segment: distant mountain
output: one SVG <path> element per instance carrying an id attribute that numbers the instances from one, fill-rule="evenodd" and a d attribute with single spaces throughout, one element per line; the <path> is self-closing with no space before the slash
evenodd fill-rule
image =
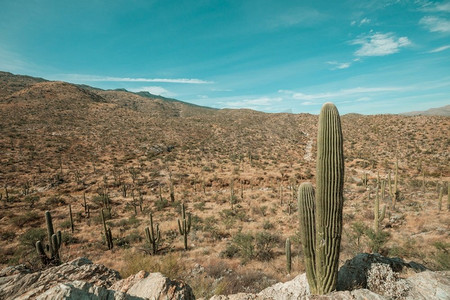
<path id="1" fill-rule="evenodd" d="M 446 106 L 436 108 L 432 108 L 425 111 L 415 111 L 403 113 L 401 113 L 401 115 L 412 116 L 420 115 L 433 116 L 450 116 L 450 105 L 446 105 Z"/>

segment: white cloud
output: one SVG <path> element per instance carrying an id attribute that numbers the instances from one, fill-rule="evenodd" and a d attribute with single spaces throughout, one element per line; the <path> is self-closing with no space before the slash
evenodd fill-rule
<path id="1" fill-rule="evenodd" d="M 289 10 L 279 13 L 274 13 L 274 15 L 266 20 L 266 24 L 271 28 L 289 27 L 293 26 L 302 25 L 307 25 L 315 24 L 319 22 L 326 17 L 323 13 L 315 9 L 302 7 L 297 7 L 299 8 Z"/>
<path id="2" fill-rule="evenodd" d="M 362 25 L 371 23 L 371 19 L 367 18 L 363 18 L 363 19 L 358 22 L 358 21 L 354 20 L 349 24 L 352 26 L 356 26 L 354 25 L 362 26 Z"/>
<path id="3" fill-rule="evenodd" d="M 438 17 L 432 16 L 424 16 L 419 22 L 419 24 L 423 26 L 432 32 L 442 32 L 446 33 L 450 32 L 450 21 L 446 19 Z"/>
<path id="4" fill-rule="evenodd" d="M 332 68 L 332 70 L 341 69 L 345 69 L 350 67 L 351 65 L 352 64 L 348 62 L 340 63 L 336 61 L 328 61 L 327 64 L 329 64 L 335 67 Z"/>
<path id="5" fill-rule="evenodd" d="M 440 3 L 436 3 L 428 2 L 428 1 L 424 3 L 423 2 L 421 10 L 423 11 L 430 12 L 450 12 L 450 2 Z"/>
<path id="6" fill-rule="evenodd" d="M 198 79 L 176 78 L 178 79 L 162 78 L 138 78 L 120 77 L 98 76 L 94 75 L 72 74 L 64 74 L 63 76 L 69 78 L 65 79 L 70 81 L 87 82 L 153 82 L 172 83 L 195 84 L 209 84 L 214 82 L 208 81 Z"/>
<path id="7" fill-rule="evenodd" d="M 171 92 L 168 90 L 162 87 L 158 86 L 146 86 L 148 87 L 143 87 L 139 88 L 131 89 L 131 91 L 136 92 L 145 91 L 155 95 L 158 95 L 166 97 L 172 97 L 176 96 L 176 94 Z"/>
<path id="8" fill-rule="evenodd" d="M 450 49 L 450 45 L 444 45 L 446 46 L 442 46 L 429 51 L 429 53 L 434 53 L 444 51 L 448 49 Z"/>
<path id="9" fill-rule="evenodd" d="M 372 21 L 370 19 L 366 18 L 365 18 L 360 21 L 360 25 L 367 24 L 368 24 Z"/>
<path id="10" fill-rule="evenodd" d="M 367 36 L 362 37 L 352 41 L 351 43 L 355 45 L 363 45 L 355 53 L 356 56 L 383 56 L 399 52 L 400 48 L 407 46 L 411 44 L 410 40 L 406 37 L 396 38 L 393 33 L 374 33 Z"/>
<path id="11" fill-rule="evenodd" d="M 320 101 L 330 99 L 334 99 L 343 97 L 356 96 L 363 94 L 369 94 L 389 92 L 397 91 L 403 91 L 409 88 L 401 87 L 357 87 L 355 88 L 338 90 L 338 91 L 322 93 L 311 94 L 307 94 L 299 92 L 295 92 L 287 90 L 279 90 L 279 93 L 288 94 L 294 99 L 299 100 L 310 101 L 308 102 L 304 102 L 301 104 L 305 105 L 314 103 L 312 101 L 318 100 Z M 368 96 L 358 97 L 358 99 L 368 98 Z M 358 101 L 363 101 L 362 99 Z"/>
<path id="12" fill-rule="evenodd" d="M 223 103 L 228 107 L 233 108 L 253 108 L 261 106 L 267 106 L 271 105 L 275 102 L 279 102 L 282 101 L 282 97 L 274 97 L 276 98 L 268 97 L 259 97 L 261 98 L 248 99 L 244 99 L 237 101 L 231 101 Z"/>

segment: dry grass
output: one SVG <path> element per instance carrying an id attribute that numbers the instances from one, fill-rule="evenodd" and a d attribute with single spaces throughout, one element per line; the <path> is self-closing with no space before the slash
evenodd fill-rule
<path id="1" fill-rule="evenodd" d="M 255 234 L 266 230 L 278 234 L 283 242 L 289 236 L 293 242 L 293 253 L 300 253 L 300 245 L 294 240 L 298 230 L 296 203 L 289 188 L 307 180 L 314 182 L 317 115 L 267 114 L 246 110 L 211 110 L 163 100 L 146 98 L 124 92 L 85 89 L 63 83 L 43 82 L 37 84 L 29 79 L 2 76 L 3 82 L 14 82 L 0 89 L 0 192 L 2 196 L 0 215 L 0 266 L 22 262 L 31 264 L 35 252 L 31 245 L 35 242 L 23 243 L 20 238 L 32 228 L 45 228 L 44 210 L 52 211 L 55 227 L 64 231 L 68 237 L 61 250 L 63 260 L 84 256 L 118 270 L 125 276 L 143 269 L 160 271 L 170 276 L 184 279 L 194 287 L 198 296 L 259 289 L 275 280 L 284 281 L 304 270 L 301 257 L 294 257 L 292 275 L 286 274 L 282 242 L 274 248 L 274 257 L 268 261 L 251 260 L 242 265 L 240 258 L 220 259 L 220 254 L 239 231 Z M 367 196 L 368 190 L 361 182 L 364 172 L 368 174 L 369 187 L 374 188 L 378 171 L 382 179 L 393 172 L 396 152 L 399 160 L 400 188 L 403 199 L 398 202 L 395 209 L 389 208 L 381 227 L 391 235 L 383 249 L 384 253 L 398 254 L 436 269 L 446 265 L 440 254 L 445 247 L 435 247 L 435 241 L 449 243 L 450 216 L 445 204 L 441 212 L 437 210 L 438 185 L 450 181 L 449 147 L 450 121 L 448 117 L 407 117 L 391 115 L 364 116 L 347 115 L 342 118 L 345 141 L 346 171 L 342 262 L 360 251 L 370 251 L 367 236 L 362 235 L 358 246 L 352 225 L 359 222 L 370 228 L 373 222 L 373 191 L 370 201 Z M 144 228 L 149 225 L 148 214 L 151 210 L 162 231 L 161 252 L 155 257 L 145 254 Z M 111 200 L 112 218 L 108 222 L 116 244 L 113 251 L 108 251 L 102 239 L 102 227 L 99 216 L 103 204 L 100 195 L 106 191 Z M 184 251 L 182 238 L 178 233 L 179 204 L 183 201 L 194 218 L 188 240 L 190 251 Z M 68 204 L 72 205 L 75 222 L 74 234 L 67 228 Z M 170 173 L 175 187 L 176 204 L 171 202 L 169 193 Z M 89 220 L 82 208 L 84 194 L 91 209 Z M 132 204 L 136 200 L 143 198 L 143 212 L 137 207 L 136 217 Z M 230 204 L 231 180 L 237 203 Z M 263 274 L 268 278 L 259 285 L 255 279 Z M 425 194 L 422 189 L 422 170 L 425 170 Z M 391 205 L 389 194 L 380 203 Z M 246 282 L 240 290 L 235 282 Z M 31 205 L 29 196 L 38 196 Z M 128 189 L 125 197 L 123 193 L 124 185 Z M 159 186 L 164 200 L 160 201 Z M 9 197 L 7 202 L 5 186 Z"/>

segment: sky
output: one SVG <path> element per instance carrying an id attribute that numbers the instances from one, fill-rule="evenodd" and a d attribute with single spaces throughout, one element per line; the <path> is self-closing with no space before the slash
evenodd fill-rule
<path id="1" fill-rule="evenodd" d="M 143 91 L 200 105 L 218 108 L 248 108 L 266 112 L 319 113 L 322 103 L 334 102 L 341 113 L 359 113 L 366 114 L 397 113 L 450 105 L 450 1 L 402 0 L 301 1 L 267 0 L 194 0 L 190 1 L 168 0 L 75 0 L 0 0 L 0 70 L 20 74 L 89 85 L 105 89 L 125 88 L 130 91 Z"/>

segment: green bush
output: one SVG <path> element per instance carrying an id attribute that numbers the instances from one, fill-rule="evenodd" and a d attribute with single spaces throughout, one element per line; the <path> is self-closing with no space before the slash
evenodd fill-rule
<path id="1" fill-rule="evenodd" d="M 47 236 L 47 232 L 45 229 L 41 228 L 32 228 L 27 231 L 19 237 L 20 244 L 28 248 L 34 248 L 37 241 L 44 241 L 44 240 Z"/>
<path id="2" fill-rule="evenodd" d="M 240 257 L 243 264 L 253 259 L 256 259 L 262 261 L 267 261 L 273 258 L 274 256 L 273 248 L 277 246 L 280 242 L 280 237 L 264 230 L 263 232 L 259 232 L 254 235 L 250 233 L 246 233 L 238 232 L 233 238 L 231 242 L 227 246 L 225 250 L 221 252 L 221 256 L 227 258 Z"/>
<path id="3" fill-rule="evenodd" d="M 11 218 L 13 224 L 19 227 L 21 227 L 28 223 L 30 223 L 38 220 L 42 217 L 36 212 L 32 211 L 28 211 L 23 214 L 14 216 Z"/>

